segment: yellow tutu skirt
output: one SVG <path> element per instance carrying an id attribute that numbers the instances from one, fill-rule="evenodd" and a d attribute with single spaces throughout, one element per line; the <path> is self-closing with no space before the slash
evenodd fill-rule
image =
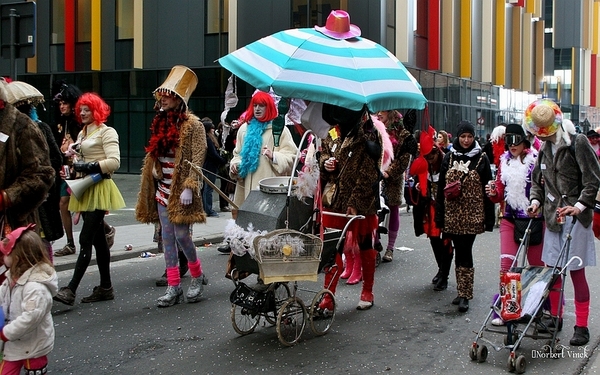
<path id="1" fill-rule="evenodd" d="M 80 200 L 76 199 L 74 195 L 71 195 L 68 208 L 72 212 L 86 212 L 98 210 L 111 211 L 117 210 L 125 207 L 125 202 L 118 188 L 112 179 L 104 179 L 93 185 L 86 190 Z"/>

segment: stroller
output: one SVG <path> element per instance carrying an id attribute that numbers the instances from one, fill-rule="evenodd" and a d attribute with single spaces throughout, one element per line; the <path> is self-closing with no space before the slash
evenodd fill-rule
<path id="1" fill-rule="evenodd" d="M 566 240 L 554 265 L 545 267 L 526 265 L 526 258 L 531 232 L 532 219 L 529 223 L 519 246 L 516 256 L 510 269 L 503 278 L 506 282 L 501 282 L 501 293 L 492 305 L 486 317 L 469 349 L 469 356 L 472 361 L 485 362 L 488 354 L 488 348 L 484 343 L 488 344 L 496 351 L 508 348 L 507 371 L 522 374 L 526 369 L 526 359 L 524 355 L 516 353 L 523 339 L 545 340 L 544 351 L 551 357 L 562 352 L 563 347 L 559 343 L 557 335 L 560 328 L 559 317 L 551 316 L 544 308 L 552 287 L 557 279 L 566 275 L 566 271 L 571 262 L 577 261 L 581 264 L 581 259 L 576 256 L 569 258 L 571 234 L 576 218 L 571 221 L 568 225 Z M 504 312 L 505 327 L 496 327 L 489 324 L 494 313 L 500 315 Z M 504 336 L 503 345 L 497 345 L 483 334 L 488 332 Z M 559 290 L 559 300 L 563 301 L 565 281 Z M 515 317 L 511 319 L 505 319 L 506 315 Z"/>
<path id="2" fill-rule="evenodd" d="M 314 207 L 309 217 L 296 220 L 302 224 L 298 229 L 289 229 L 290 215 L 302 216 L 301 212 L 290 212 L 290 202 L 295 184 L 293 177 L 264 178 L 260 182 L 261 188 L 270 193 L 287 192 L 285 228 L 280 228 L 256 236 L 247 244 L 248 239 L 232 242 L 232 247 L 242 245 L 253 251 L 254 257 L 248 251 L 241 255 L 233 251 L 231 255 L 232 268 L 228 273 L 235 287 L 230 295 L 231 309 L 230 316 L 234 330 L 241 335 L 251 334 L 263 319 L 266 325 L 276 326 L 278 339 L 284 346 L 293 346 L 298 342 L 308 322 L 313 333 L 318 336 L 326 334 L 332 326 L 335 316 L 335 297 L 329 289 L 331 282 L 318 290 L 302 288 L 298 285 L 298 281 L 317 281 L 318 272 L 339 272 L 335 262 L 336 254 L 341 252 L 346 233 L 353 221 L 365 218 L 360 215 L 349 217 L 343 228 L 325 228 L 321 226 L 321 219 L 324 213 Z M 256 285 L 248 285 L 240 280 L 250 274 L 260 275 Z M 312 294 L 311 300 L 306 302 L 299 297 L 298 291 L 308 292 Z M 326 309 L 320 307 L 324 298 L 332 301 L 331 307 Z M 292 170 L 296 172 L 298 154 Z M 328 212 L 327 215 L 348 216 Z M 302 137 L 302 145 L 309 131 Z M 320 200 L 318 194 L 315 199 Z"/>

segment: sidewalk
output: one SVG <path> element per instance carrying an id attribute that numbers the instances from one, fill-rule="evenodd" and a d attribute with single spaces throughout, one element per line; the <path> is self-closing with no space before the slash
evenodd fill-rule
<path id="1" fill-rule="evenodd" d="M 126 203 L 126 208 L 110 214 L 106 217 L 106 221 L 117 228 L 114 245 L 111 250 L 111 262 L 137 257 L 143 252 L 148 251 L 157 254 L 157 244 L 153 242 L 154 226 L 145 224 L 136 224 L 134 212 L 139 184 L 139 175 L 115 175 L 114 179 L 121 192 Z M 223 234 L 227 221 L 231 219 L 231 212 L 219 212 L 219 217 L 208 217 L 206 224 L 195 224 L 193 228 L 193 240 L 197 247 L 220 243 L 223 239 Z M 57 271 L 73 269 L 79 253 L 79 246 L 78 239 L 82 224 L 80 223 L 74 228 L 74 237 L 77 249 L 77 254 L 54 258 L 54 264 Z M 61 250 L 66 243 L 66 236 L 52 243 L 54 251 Z M 95 264 L 95 252 L 92 251 L 91 265 Z M 218 197 L 215 192 L 215 200 L 214 207 L 218 207 Z M 126 245 L 132 245 L 132 250 L 126 250 Z"/>
<path id="2" fill-rule="evenodd" d="M 157 253 L 157 244 L 152 241 L 154 230 L 154 225 L 138 224 L 136 225 L 116 226 L 116 233 L 114 245 L 111 250 L 111 262 L 137 257 L 143 252 L 148 251 L 153 253 Z M 194 224 L 193 235 L 194 244 L 199 247 L 211 244 L 215 245 L 219 243 L 223 240 L 223 232 L 227 222 L 231 217 L 229 213 L 224 213 L 217 218 L 211 217 L 207 219 L 207 224 Z M 77 253 L 73 255 L 54 257 L 54 264 L 57 271 L 61 271 L 74 268 L 79 252 L 79 244 L 76 243 Z M 53 245 L 54 251 L 60 250 L 66 243 L 66 238 L 56 241 Z M 92 255 L 91 265 L 95 265 L 95 252 L 93 250 Z M 74 237 L 77 241 L 79 237 L 79 232 L 74 232 Z M 132 245 L 132 250 L 126 250 L 126 245 Z"/>

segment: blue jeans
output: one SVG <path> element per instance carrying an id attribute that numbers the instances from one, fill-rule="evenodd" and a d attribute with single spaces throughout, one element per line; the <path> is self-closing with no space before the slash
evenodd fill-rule
<path id="1" fill-rule="evenodd" d="M 202 193 L 202 197 L 204 210 L 208 216 L 214 215 L 218 215 L 216 211 L 213 210 L 213 191 L 214 189 L 205 182 L 203 186 Z M 214 184 L 216 181 L 216 175 L 209 172 L 204 175 Z"/>

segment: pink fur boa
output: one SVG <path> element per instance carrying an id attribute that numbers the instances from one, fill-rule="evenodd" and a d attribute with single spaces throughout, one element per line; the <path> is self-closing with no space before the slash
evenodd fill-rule
<path id="1" fill-rule="evenodd" d="M 393 160 L 393 146 L 386 128 L 382 122 L 378 120 L 377 116 L 371 114 L 371 118 L 381 137 L 382 143 L 383 160 L 382 161 L 381 171 L 383 172 L 387 170 L 391 164 Z"/>

